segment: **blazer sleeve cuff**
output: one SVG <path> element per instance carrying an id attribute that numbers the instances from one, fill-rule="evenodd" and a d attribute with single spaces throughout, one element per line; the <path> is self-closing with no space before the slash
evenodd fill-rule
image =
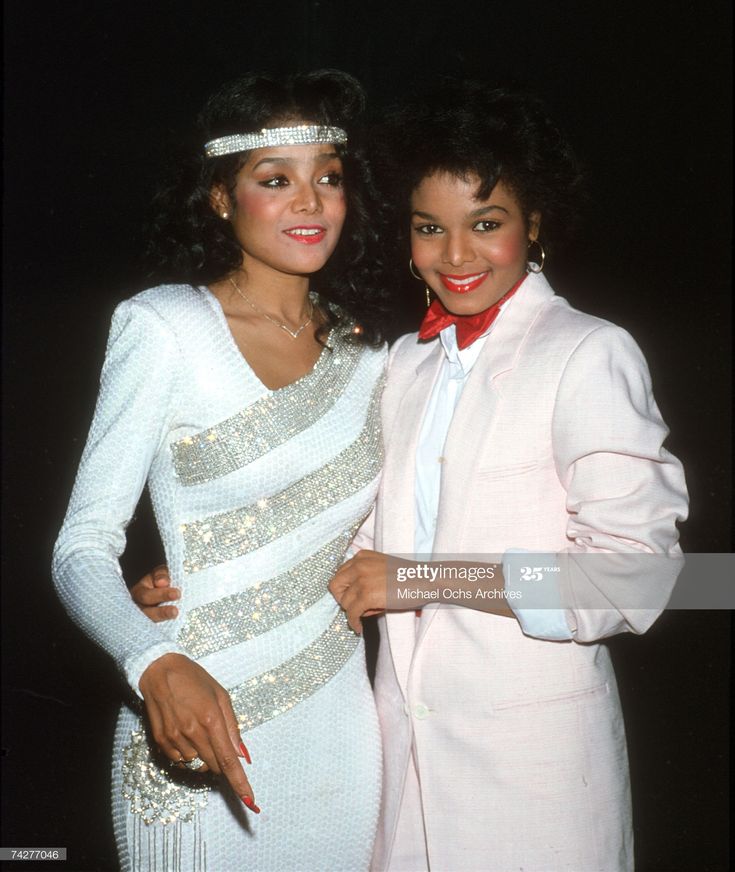
<path id="1" fill-rule="evenodd" d="M 566 611 L 562 606 L 558 580 L 561 568 L 549 552 L 534 552 L 512 547 L 504 553 L 502 562 L 506 602 L 513 612 L 524 634 L 534 638 L 553 641 L 572 640 L 573 634 L 566 617 Z"/>

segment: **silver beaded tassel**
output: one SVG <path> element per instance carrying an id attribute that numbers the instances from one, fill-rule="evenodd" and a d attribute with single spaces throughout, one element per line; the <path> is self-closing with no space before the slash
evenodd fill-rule
<path id="1" fill-rule="evenodd" d="M 133 872 L 207 872 L 206 843 L 202 834 L 201 822 L 197 814 L 192 820 L 186 823 L 177 820 L 171 827 L 148 826 L 139 816 L 134 823 L 131 861 Z M 185 845 L 190 839 L 191 845 Z"/>

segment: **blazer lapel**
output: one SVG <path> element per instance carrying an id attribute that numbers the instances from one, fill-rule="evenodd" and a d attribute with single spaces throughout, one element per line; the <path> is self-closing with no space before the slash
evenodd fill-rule
<path id="1" fill-rule="evenodd" d="M 382 515 L 380 550 L 393 554 L 411 554 L 414 550 L 415 520 L 415 468 L 417 444 L 422 423 L 434 383 L 439 373 L 444 354 L 440 342 L 436 341 L 423 359 L 415 368 L 415 376 L 405 381 L 404 395 L 385 412 L 394 418 L 389 429 L 380 490 L 381 511 Z"/>
<path id="2" fill-rule="evenodd" d="M 437 339 L 428 350 L 427 354 L 415 369 L 415 377 L 411 379 L 400 401 L 390 412 L 396 419 L 390 431 L 382 477 L 380 498 L 382 519 L 380 524 L 381 536 L 378 550 L 395 555 L 410 555 L 414 553 L 415 533 L 415 469 L 417 445 L 422 423 L 435 381 L 439 374 L 444 355 L 441 344 Z M 389 642 L 398 679 L 404 694 L 415 641 L 415 616 L 413 611 L 386 614 Z"/>
<path id="3" fill-rule="evenodd" d="M 478 460 L 487 450 L 488 441 L 492 439 L 492 430 L 501 393 L 496 381 L 499 375 L 513 369 L 528 333 L 540 311 L 554 296 L 554 292 L 541 274 L 529 274 L 524 284 L 489 336 L 464 388 L 450 426 L 445 447 L 437 528 L 433 552 L 437 555 L 456 553 L 457 530 L 462 528 L 469 503 L 466 496 L 474 486 L 474 472 Z"/>
<path id="4" fill-rule="evenodd" d="M 514 367 L 525 338 L 541 309 L 554 297 L 554 292 L 541 274 L 529 274 L 524 284 L 489 336 L 464 388 L 450 425 L 445 445 L 436 533 L 433 554 L 436 559 L 451 555 L 457 556 L 457 531 L 463 529 L 470 501 L 466 498 L 474 486 L 474 473 L 478 459 L 482 454 L 492 436 L 492 429 L 501 395 L 495 383 L 495 378 Z M 432 604 L 423 610 L 416 646 L 421 643 L 440 606 Z"/>

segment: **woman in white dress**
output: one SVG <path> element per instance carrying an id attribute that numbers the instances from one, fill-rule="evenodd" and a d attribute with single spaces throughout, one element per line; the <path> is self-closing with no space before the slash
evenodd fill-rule
<path id="1" fill-rule="evenodd" d="M 113 815 L 122 869 L 227 872 L 245 870 L 362 870 L 369 862 L 378 811 L 381 767 L 379 733 L 360 640 L 349 628 L 326 586 L 375 498 L 381 461 L 378 403 L 385 361 L 381 330 L 387 305 L 377 284 L 380 264 L 367 219 L 368 186 L 364 166 L 350 137 L 364 102 L 358 82 L 338 71 L 321 71 L 280 80 L 250 76 L 226 86 L 211 98 L 201 115 L 201 152 L 161 197 L 153 241 L 162 283 L 118 305 L 113 318 L 97 406 L 52 566 L 59 598 L 79 625 L 116 660 L 133 692 L 120 711 L 113 754 Z M 118 565 L 127 526 L 147 482 L 173 582 L 181 593 L 176 620 L 153 624 L 132 603 Z"/>

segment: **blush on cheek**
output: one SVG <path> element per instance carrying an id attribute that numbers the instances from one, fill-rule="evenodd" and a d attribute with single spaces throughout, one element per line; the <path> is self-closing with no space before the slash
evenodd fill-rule
<path id="1" fill-rule="evenodd" d="M 241 215 L 245 215 L 257 219 L 266 219 L 273 207 L 273 198 L 265 191 L 261 193 L 259 190 L 240 190 L 236 192 L 235 198 L 238 211 Z"/>
<path id="2" fill-rule="evenodd" d="M 525 236 L 521 237 L 516 237 L 499 242 L 492 247 L 491 259 L 497 266 L 510 266 L 521 260 L 525 262 L 526 258 L 527 244 Z"/>

